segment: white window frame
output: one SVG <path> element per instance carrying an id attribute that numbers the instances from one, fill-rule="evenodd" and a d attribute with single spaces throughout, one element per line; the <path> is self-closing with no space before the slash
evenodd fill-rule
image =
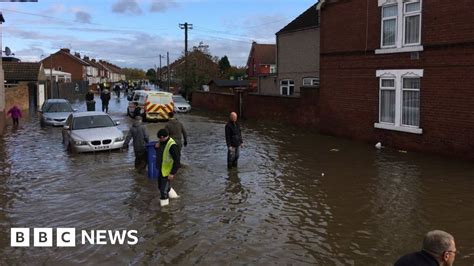
<path id="1" fill-rule="evenodd" d="M 381 27 L 380 42 L 380 49 L 375 49 L 375 54 L 401 53 L 402 52 L 414 52 L 423 51 L 423 47 L 421 44 L 422 15 L 423 5 L 422 0 L 378 0 L 378 5 L 381 11 L 381 19 L 380 23 Z M 396 37 L 395 46 L 383 46 L 383 21 L 387 19 L 393 19 L 393 17 L 383 19 L 383 8 L 392 5 L 397 5 L 398 10 L 396 24 L 397 22 L 397 28 L 395 36 Z M 418 43 L 409 44 L 405 44 L 405 23 L 406 17 L 420 15 L 419 38 Z M 412 3 L 420 3 L 420 10 L 412 12 L 406 13 L 405 10 L 406 5 Z"/>
<path id="2" fill-rule="evenodd" d="M 315 77 L 306 77 L 302 79 L 302 82 L 303 86 L 319 86 L 319 78 Z M 310 82 L 307 82 L 308 81 Z"/>
<path id="3" fill-rule="evenodd" d="M 398 29 L 398 20 L 399 22 L 398 15 L 398 11 L 396 16 L 388 17 L 384 17 L 383 14 L 383 8 L 393 6 L 397 6 L 393 4 L 388 4 L 390 5 L 386 5 L 382 6 L 382 14 L 381 20 L 382 18 L 381 25 L 381 43 L 380 43 L 382 48 L 396 48 L 397 46 L 397 41 L 399 32 Z M 383 41 L 384 37 L 384 22 L 387 20 L 393 20 L 391 19 L 395 19 L 396 30 L 395 31 L 395 41 L 393 45 L 384 45 Z"/>
<path id="4" fill-rule="evenodd" d="M 423 78 L 423 69 L 397 69 L 395 70 L 391 69 L 389 70 L 376 70 L 376 77 L 379 78 L 379 89 L 378 87 L 379 95 L 379 122 L 374 123 L 374 127 L 377 128 L 398 131 L 416 134 L 422 134 L 423 132 L 422 128 L 418 126 L 402 125 L 402 116 L 403 78 Z M 381 100 L 382 80 L 385 79 L 394 79 L 395 91 L 395 123 L 381 122 L 380 118 L 381 114 Z M 420 118 L 420 125 L 421 123 L 421 116 Z"/>
<path id="5" fill-rule="evenodd" d="M 422 5 L 421 0 L 419 2 L 420 6 L 420 8 L 418 11 L 406 12 L 406 6 L 409 4 L 416 3 L 417 1 L 404 2 L 403 5 L 403 37 L 402 35 L 403 41 L 403 46 L 412 46 L 421 45 L 421 32 L 422 16 L 421 18 Z M 414 43 L 407 44 L 405 39 L 406 27 L 406 20 L 408 17 L 412 17 L 413 16 L 418 16 L 420 17 L 420 21 L 418 30 L 419 34 L 418 42 Z"/>
<path id="6" fill-rule="evenodd" d="M 292 79 L 283 79 L 281 80 L 280 81 L 280 95 L 289 96 L 294 95 L 295 93 L 295 87 L 294 80 Z M 287 90 L 287 94 L 283 94 L 283 90 L 284 86 Z M 293 92 L 291 95 L 290 92 L 290 87 L 293 87 Z M 283 84 L 284 81 L 286 81 L 289 83 L 287 84 Z"/>

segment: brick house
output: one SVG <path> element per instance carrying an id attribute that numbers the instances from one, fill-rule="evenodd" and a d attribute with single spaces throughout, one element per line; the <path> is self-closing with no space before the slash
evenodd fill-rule
<path id="1" fill-rule="evenodd" d="M 298 95 L 300 92 L 300 87 L 304 86 L 308 87 L 313 86 L 319 86 L 319 46 L 320 42 L 319 37 L 319 24 L 318 11 L 315 4 L 314 4 L 286 26 L 276 33 L 277 47 L 277 90 L 279 95 Z"/>
<path id="2" fill-rule="evenodd" d="M 62 48 L 57 52 L 45 58 L 41 61 L 44 67 L 50 69 L 51 67 L 55 70 L 71 73 L 71 78 L 73 82 L 87 81 L 88 68 L 92 67 L 87 62 L 81 59 L 79 53 L 74 55 L 70 53 L 70 49 Z"/>
<path id="3" fill-rule="evenodd" d="M 259 44 L 254 41 L 252 44 L 249 54 L 246 66 L 246 70 L 248 78 L 250 82 L 250 88 L 257 88 L 257 81 L 259 76 L 275 75 L 276 71 L 276 44 Z"/>
<path id="4" fill-rule="evenodd" d="M 324 133 L 372 142 L 381 141 L 383 145 L 406 149 L 456 155 L 474 159 L 474 82 L 471 77 L 474 72 L 474 17 L 470 11 L 474 10 L 474 0 L 459 0 L 454 4 L 449 1 L 395 0 L 368 1 L 364 0 L 323 0 L 319 2 L 321 45 L 320 130 Z"/>
<path id="5" fill-rule="evenodd" d="M 3 62 L 4 75 L 5 79 L 5 103 L 7 108 L 9 108 L 15 104 L 19 106 L 21 110 L 29 110 L 27 109 L 35 110 L 43 103 L 48 93 L 45 89 L 45 84 L 46 78 L 42 63 L 24 62 L 18 62 L 12 61 L 10 62 Z"/>

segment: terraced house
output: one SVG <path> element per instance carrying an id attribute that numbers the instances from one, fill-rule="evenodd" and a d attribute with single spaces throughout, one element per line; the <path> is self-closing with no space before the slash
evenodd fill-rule
<path id="1" fill-rule="evenodd" d="M 474 159 L 474 82 L 472 78 L 474 71 L 474 0 L 447 1 L 443 0 L 369 0 L 323 0 L 319 2 L 321 43 L 320 130 L 326 133 L 372 142 L 380 141 L 385 145 L 406 149 L 456 155 Z"/>

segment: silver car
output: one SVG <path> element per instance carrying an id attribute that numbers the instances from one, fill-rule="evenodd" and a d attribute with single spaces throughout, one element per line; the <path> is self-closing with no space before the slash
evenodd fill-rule
<path id="1" fill-rule="evenodd" d="M 185 98 L 184 98 L 180 95 L 173 95 L 172 98 L 173 98 L 174 106 L 174 111 L 178 113 L 183 113 L 190 112 L 191 110 L 191 106 Z"/>
<path id="2" fill-rule="evenodd" d="M 40 125 L 43 126 L 49 125 L 54 126 L 62 126 L 65 124 L 66 120 L 70 114 L 76 110 L 72 108 L 70 102 L 64 99 L 47 99 L 43 104 L 40 110 L 39 109 L 40 115 Z"/>
<path id="3" fill-rule="evenodd" d="M 109 115 L 103 112 L 78 112 L 76 113 L 72 113 L 68 118 L 62 130 L 63 142 L 68 151 L 75 152 L 92 152 L 106 150 L 118 149 L 122 147 L 124 142 L 124 133 L 116 126 L 120 123 L 117 121 L 113 121 Z"/>

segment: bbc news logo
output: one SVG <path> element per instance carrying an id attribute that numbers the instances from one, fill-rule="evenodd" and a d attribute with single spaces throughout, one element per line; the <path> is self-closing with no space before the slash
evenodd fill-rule
<path id="1" fill-rule="evenodd" d="M 56 228 L 54 235 L 53 228 L 33 228 L 32 233 L 32 236 L 30 228 L 11 228 L 11 240 L 10 247 L 30 247 L 31 235 L 33 239 L 32 246 L 37 247 L 53 247 L 53 239 L 57 247 L 76 247 L 76 228 Z M 105 245 L 109 244 L 114 245 L 136 245 L 138 242 L 137 230 L 80 230 L 80 243 L 83 245 Z"/>

